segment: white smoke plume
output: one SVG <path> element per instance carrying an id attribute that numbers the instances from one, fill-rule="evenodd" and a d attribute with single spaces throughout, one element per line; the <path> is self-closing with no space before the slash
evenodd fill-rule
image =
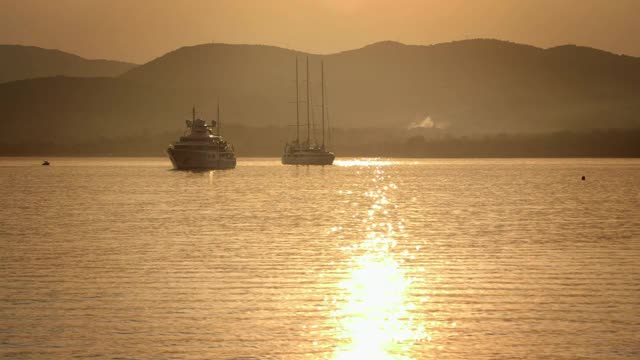
<path id="1" fill-rule="evenodd" d="M 447 127 L 447 124 L 443 122 L 438 122 L 436 123 L 430 116 L 426 116 L 425 118 L 420 121 L 415 121 L 411 123 L 408 127 L 408 130 L 417 129 L 432 129 L 434 128 L 439 129 L 443 129 Z"/>

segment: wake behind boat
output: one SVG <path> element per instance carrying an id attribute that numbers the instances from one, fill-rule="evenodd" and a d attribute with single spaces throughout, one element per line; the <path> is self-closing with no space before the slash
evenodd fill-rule
<path id="1" fill-rule="evenodd" d="M 322 62 L 322 72 L 322 144 L 312 144 L 311 139 L 311 112 L 310 93 L 309 88 L 310 84 L 309 69 L 309 60 L 307 56 L 307 70 L 306 85 L 307 95 L 306 99 L 307 115 L 307 139 L 303 142 L 300 141 L 300 121 L 299 117 L 298 62 L 296 57 L 296 140 L 285 145 L 284 153 L 282 157 L 282 164 L 289 165 L 332 165 L 335 158 L 334 154 L 326 150 L 325 145 L 325 106 L 324 102 L 325 98 L 324 83 L 324 66 Z"/>
<path id="2" fill-rule="evenodd" d="M 192 112 L 192 120 L 187 120 L 186 124 L 190 134 L 180 137 L 178 142 L 172 143 L 166 151 L 175 169 L 180 170 L 204 170 L 233 169 L 236 165 L 236 160 L 233 145 L 224 140 L 220 133 L 220 123 L 219 106 L 218 109 L 218 121 L 212 120 L 211 125 L 207 125 L 206 121 L 196 118 L 195 106 Z M 217 131 L 216 135 L 212 132 L 215 127 Z"/>

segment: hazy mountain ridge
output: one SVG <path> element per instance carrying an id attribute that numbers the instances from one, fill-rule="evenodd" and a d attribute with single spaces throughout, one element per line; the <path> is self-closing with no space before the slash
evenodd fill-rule
<path id="1" fill-rule="evenodd" d="M 547 49 L 495 40 L 467 40 L 426 46 L 381 42 L 358 49 L 322 56 L 269 46 L 210 44 L 180 48 L 112 79 L 79 79 L 60 77 L 19 81 L 0 85 L 0 110 L 2 141 L 31 138 L 34 126 L 44 129 L 49 136 L 59 140 L 83 137 L 109 137 L 143 133 L 148 130 L 155 134 L 182 128 L 193 104 L 197 106 L 201 117 L 208 119 L 214 117 L 217 98 L 221 100 L 223 121 L 229 124 L 247 126 L 287 126 L 295 123 L 295 58 L 299 57 L 300 99 L 305 100 L 305 57 L 309 55 L 314 119 L 319 120 L 320 58 L 325 62 L 328 105 L 332 126 L 347 128 L 354 127 L 393 128 L 405 131 L 410 125 L 421 127 L 424 134 L 446 132 L 456 135 L 491 133 L 522 133 L 640 127 L 640 59 L 582 47 L 564 46 Z M 306 106 L 301 102 L 300 110 L 301 120 L 305 124 Z M 265 138 L 265 142 L 282 141 Z"/>
<path id="2" fill-rule="evenodd" d="M 337 122 L 344 126 L 405 126 L 429 116 L 444 126 L 459 132 L 512 131 L 543 131 L 586 126 L 602 127 L 602 108 L 610 110 L 612 127 L 639 125 L 635 114 L 639 109 L 632 99 L 640 94 L 640 59 L 582 47 L 566 46 L 547 49 L 495 40 L 466 40 L 428 46 L 408 45 L 392 42 L 381 42 L 358 49 L 325 56 L 310 55 L 313 98 L 318 99 L 319 58 L 324 59 L 327 71 L 327 95 Z M 282 125 L 282 120 L 270 114 L 287 114 L 287 105 L 296 95 L 293 87 L 295 54 L 300 57 L 301 81 L 305 78 L 304 59 L 308 54 L 267 46 L 209 44 L 180 49 L 124 74 L 123 78 L 155 86 L 171 86 L 196 89 L 213 97 L 250 98 L 259 98 L 272 105 L 261 114 L 233 113 L 242 123 L 262 125 L 266 122 Z M 305 83 L 301 82 L 301 98 L 305 96 Z"/>
<path id="3" fill-rule="evenodd" d="M 138 65 L 125 62 L 109 60 L 92 60 L 58 50 L 46 49 L 32 46 L 12 45 L 0 45 L 0 83 L 34 78 L 56 76 L 95 77 L 110 77 L 120 75 Z"/>
<path id="4" fill-rule="evenodd" d="M 640 108 L 634 104 L 640 93 L 640 59 L 607 54 L 605 64 L 591 60 L 581 63 L 580 59 L 586 55 L 575 56 L 569 51 L 563 51 L 563 56 L 559 58 L 557 49 L 544 50 L 530 46 L 491 40 L 469 40 L 423 47 L 417 46 L 392 46 L 368 46 L 361 52 L 356 51 L 335 55 L 343 58 L 343 67 L 330 72 L 351 80 L 344 82 L 365 84 L 363 88 L 370 89 L 386 82 L 396 85 L 375 91 L 360 99 L 363 105 L 371 98 L 375 104 L 387 102 L 402 88 L 406 97 L 396 97 L 404 105 L 391 111 L 396 114 L 402 114 L 405 119 L 411 117 L 412 113 L 429 115 L 435 121 L 459 131 L 544 131 L 595 125 L 595 112 L 601 120 L 603 106 L 607 110 L 613 127 L 638 124 L 637 116 Z M 353 92 L 348 85 L 332 88 L 331 94 L 340 99 Z M 597 49 L 587 53 L 601 55 Z M 371 112 L 383 111 L 384 107 Z M 368 65 L 358 67 L 362 62 Z"/>

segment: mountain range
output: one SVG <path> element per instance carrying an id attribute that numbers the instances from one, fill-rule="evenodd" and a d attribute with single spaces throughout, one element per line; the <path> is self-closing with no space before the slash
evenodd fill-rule
<path id="1" fill-rule="evenodd" d="M 319 55 L 263 45 L 206 44 L 180 48 L 139 66 L 116 62 L 94 63 L 78 58 L 75 65 L 59 60 L 75 56 L 52 51 L 46 70 L 26 70 L 23 63 L 5 58 L 6 46 L 0 49 L 0 113 L 0 143 L 30 141 L 41 136 L 55 142 L 130 136 L 149 136 L 182 128 L 194 104 L 202 118 L 213 119 L 219 100 L 223 124 L 233 127 L 282 127 L 290 134 L 296 121 L 296 61 L 298 68 L 301 123 L 306 125 L 306 66 L 309 62 L 312 122 L 319 125 L 321 92 L 320 63 L 324 61 L 327 108 L 332 127 L 389 129 L 388 134 L 453 134 L 459 136 L 502 133 L 541 133 L 566 130 L 623 129 L 640 127 L 640 59 L 589 48 L 569 45 L 545 49 L 498 40 L 476 39 L 427 46 L 407 45 L 388 41 L 330 55 Z"/>
<path id="2" fill-rule="evenodd" d="M 125 62 L 108 60 L 89 60 L 82 57 L 57 50 L 53 50 L 30 46 L 12 45 L 0 45 L 0 83 L 34 78 L 54 76 L 87 77 L 111 77 L 123 74 L 137 65 Z"/>

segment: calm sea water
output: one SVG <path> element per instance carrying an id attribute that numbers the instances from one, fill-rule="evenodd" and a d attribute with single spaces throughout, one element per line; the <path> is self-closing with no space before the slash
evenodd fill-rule
<path id="1" fill-rule="evenodd" d="M 640 359 L 640 160 L 340 160 L 332 167 L 281 166 L 277 159 L 240 159 L 235 171 L 173 172 L 166 158 L 106 159 L 54 158 L 46 168 L 35 158 L 12 159 L 0 159 L 0 357 L 10 359 L 70 359 L 75 358 L 140 359 Z"/>

